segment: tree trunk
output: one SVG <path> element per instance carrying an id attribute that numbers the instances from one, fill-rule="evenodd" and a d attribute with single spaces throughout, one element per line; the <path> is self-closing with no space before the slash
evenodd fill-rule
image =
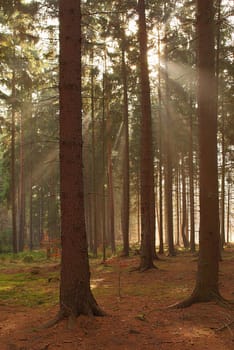
<path id="1" fill-rule="evenodd" d="M 96 155 L 95 148 L 95 122 L 94 115 L 95 111 L 94 94 L 94 71 L 92 66 L 91 73 L 91 115 L 92 135 L 92 139 L 91 143 L 92 151 L 92 217 L 93 239 L 93 253 L 94 257 L 97 257 L 97 203 L 96 184 L 96 163 L 95 159 Z M 93 49 L 92 52 L 92 64 L 93 66 Z"/>
<path id="2" fill-rule="evenodd" d="M 176 216 L 177 230 L 176 245 L 179 246 L 180 244 L 180 167 L 178 163 L 178 168 L 176 174 Z"/>
<path id="3" fill-rule="evenodd" d="M 60 311 L 59 318 L 68 317 L 76 317 L 81 314 L 88 315 L 101 315 L 102 313 L 94 298 L 90 288 L 90 275 L 86 231 L 85 225 L 84 202 L 83 176 L 82 167 L 82 112 L 81 89 L 81 17 L 80 0 L 60 0 L 59 7 L 60 31 L 60 81 L 59 85 L 60 101 L 60 187 L 61 209 L 62 255 L 61 266 L 60 305 Z"/>
<path id="4" fill-rule="evenodd" d="M 227 219 L 226 228 L 226 240 L 228 244 L 230 240 L 230 238 L 229 234 L 230 235 L 229 231 L 230 227 L 230 205 L 231 189 L 231 184 L 228 184 L 227 202 L 227 216 L 226 221 Z"/>
<path id="5" fill-rule="evenodd" d="M 213 0 L 208 0 L 205 2 L 202 0 L 198 0 L 197 5 L 198 25 L 197 23 L 198 35 L 198 108 L 199 130 L 200 162 L 200 246 L 197 278 L 196 293 L 201 301 L 205 301 L 210 300 L 219 295 L 218 286 L 219 256 L 219 214 L 218 191 L 217 147 L 217 130 L 216 95 L 214 38 L 214 15 Z"/>
<path id="6" fill-rule="evenodd" d="M 197 26 L 198 48 L 198 108 L 199 130 L 200 162 L 200 237 L 199 235 L 200 246 L 196 284 L 195 288 L 190 298 L 176 306 L 183 307 L 189 306 L 195 302 L 206 302 L 214 299 L 221 300 L 218 283 L 219 261 L 219 212 L 218 189 L 217 149 L 217 131 L 216 98 L 215 59 L 214 42 L 214 15 L 213 0 L 197 0 Z"/>
<path id="7" fill-rule="evenodd" d="M 22 111 L 20 115 L 20 157 L 19 165 L 20 169 L 19 174 L 19 234 L 18 238 L 19 244 L 19 250 L 21 253 L 24 249 L 25 231 L 25 164 L 24 143 L 24 127 L 22 117 L 22 115 L 24 111 Z"/>
<path id="8" fill-rule="evenodd" d="M 160 57 L 161 59 L 160 40 L 160 31 L 158 28 L 158 82 L 158 95 L 159 125 L 159 254 L 163 254 L 164 252 L 163 230 L 163 197 L 162 192 L 163 184 L 162 177 L 163 179 L 162 172 L 162 168 L 163 164 L 162 159 L 162 106 L 161 85 L 161 62 Z"/>
<path id="9" fill-rule="evenodd" d="M 105 111 L 106 81 L 105 77 L 106 71 L 106 52 L 104 55 L 103 80 L 103 89 L 102 94 L 103 92 L 102 101 L 102 132 L 101 130 L 102 136 L 102 188 L 102 244 L 103 262 L 107 261 L 106 260 L 106 163 L 105 146 L 106 132 Z"/>
<path id="10" fill-rule="evenodd" d="M 221 224 L 220 222 L 221 229 L 220 236 L 221 234 L 220 242 L 220 246 L 221 250 L 223 249 L 225 242 L 225 174 L 226 170 L 225 151 L 225 138 L 224 131 L 225 133 L 224 122 L 224 114 L 223 112 L 222 119 L 222 142 L 221 140 L 222 146 L 222 158 L 221 177 Z"/>
<path id="11" fill-rule="evenodd" d="M 129 137 L 128 106 L 128 102 L 127 79 L 127 74 L 125 58 L 125 49 L 126 43 L 125 34 L 123 31 L 122 46 L 122 68 L 123 90 L 123 104 L 124 126 L 124 143 L 123 166 L 123 188 L 122 211 L 122 222 L 123 244 L 123 256 L 129 256 Z"/>
<path id="12" fill-rule="evenodd" d="M 193 155 L 193 121 L 192 104 L 192 100 L 190 96 L 190 109 L 191 107 L 190 114 L 190 129 L 189 134 L 190 132 L 189 143 L 189 188 L 190 208 L 190 250 L 193 254 L 195 251 L 195 232 L 194 211 L 194 176 Z"/>
<path id="13" fill-rule="evenodd" d="M 32 172 L 30 168 L 29 188 L 29 248 L 31 252 L 33 249 L 33 215 L 33 198 L 32 181 Z"/>
<path id="14" fill-rule="evenodd" d="M 171 257 L 175 255 L 173 231 L 173 186 L 172 163 L 172 154 L 171 136 L 172 138 L 171 131 L 171 120 L 169 108 L 169 88 L 168 84 L 167 53 L 167 45 L 165 48 L 166 75 L 165 84 L 166 93 L 165 91 L 166 96 L 166 100 L 165 127 L 165 181 L 165 187 L 166 191 L 165 192 L 166 214 L 166 219 L 167 223 L 166 225 L 167 229 L 168 247 L 168 252 Z"/>
<path id="15" fill-rule="evenodd" d="M 145 13 L 145 0 L 139 0 L 138 3 L 139 27 L 140 60 L 140 75 L 141 97 L 141 149 L 140 170 L 141 192 L 141 234 L 142 238 L 141 243 L 141 253 L 140 270 L 146 270 L 154 267 L 153 261 L 155 249 L 155 206 L 154 183 L 153 150 L 152 152 L 152 130 L 151 111 L 150 88 L 147 55 L 147 37 Z"/>
<path id="16" fill-rule="evenodd" d="M 181 234 L 183 241 L 184 248 L 188 248 L 189 244 L 186 233 L 187 223 L 187 209 L 186 190 L 186 185 L 185 168 L 184 155 L 182 154 L 181 160 L 182 158 L 181 168 L 182 186 L 182 217 L 181 230 Z"/>
<path id="17" fill-rule="evenodd" d="M 15 175 L 15 108 L 14 104 L 15 104 L 16 93 L 15 84 L 16 84 L 15 79 L 16 79 L 15 74 L 15 70 L 13 70 L 12 75 L 12 104 L 11 109 L 12 107 L 11 114 L 11 194 L 12 216 L 12 242 L 13 252 L 15 255 L 18 251 L 17 236 L 16 213 L 16 196 Z"/>
<path id="18" fill-rule="evenodd" d="M 114 211 L 114 198 L 113 179 L 112 158 L 112 150 L 111 129 L 111 123 L 109 107 L 109 98 L 107 99 L 106 110 L 106 117 L 107 139 L 107 169 L 108 191 L 108 201 L 109 223 L 108 227 L 112 253 L 114 254 L 116 252 L 115 241 L 115 232 Z"/>
<path id="19" fill-rule="evenodd" d="M 222 160 L 221 183 L 221 202 L 220 209 L 221 213 L 220 232 L 221 237 L 220 242 L 220 248 L 222 251 L 225 241 L 225 149 L 224 126 L 224 118 L 223 107 L 222 109 L 222 116 L 221 114 L 222 122 L 222 128 L 221 132 L 222 138 L 221 144 L 222 142 Z M 220 71 L 220 63 L 219 65 L 220 57 L 220 48 L 221 42 L 220 38 L 221 10 L 221 6 L 222 0 L 217 0 L 217 5 L 216 3 L 217 11 L 216 36 L 216 62 L 215 60 L 216 66 L 215 65 L 216 75 L 216 109 L 217 117 L 219 114 L 219 93 Z"/>

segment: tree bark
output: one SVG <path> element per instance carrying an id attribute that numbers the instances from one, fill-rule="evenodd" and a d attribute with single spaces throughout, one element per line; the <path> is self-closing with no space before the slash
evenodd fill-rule
<path id="1" fill-rule="evenodd" d="M 95 112 L 94 93 L 94 71 L 92 66 L 91 73 L 91 114 L 92 136 L 91 146 L 92 150 L 92 217 L 93 239 L 93 251 L 94 257 L 97 257 L 97 204 L 96 183 L 96 162 L 95 141 L 95 120 L 94 116 Z M 93 49 L 91 53 L 92 64 L 93 66 Z"/>
<path id="2" fill-rule="evenodd" d="M 200 237 L 199 235 L 200 246 L 196 284 L 195 288 L 191 296 L 186 300 L 181 303 L 177 304 L 177 307 L 185 307 L 197 302 L 205 302 L 213 300 L 224 301 L 220 295 L 218 283 L 219 263 L 219 211 L 218 188 L 217 148 L 217 127 L 216 104 L 215 54 L 214 47 L 214 15 L 213 0 L 197 0 L 197 23 L 198 45 L 198 105 L 200 160 Z"/>
<path id="3" fill-rule="evenodd" d="M 161 60 L 160 39 L 160 31 L 158 28 L 158 101 L 159 107 L 158 105 L 159 115 L 159 254 L 163 254 L 164 252 L 163 228 L 163 194 L 162 196 L 163 183 L 162 178 L 163 180 L 162 171 L 163 162 L 162 159 L 162 106 L 161 85 Z"/>
<path id="4" fill-rule="evenodd" d="M 11 194 L 12 216 L 12 242 L 13 252 L 15 255 L 18 251 L 17 236 L 16 213 L 16 195 L 15 174 L 15 106 L 14 106 L 16 95 L 15 83 L 16 78 L 15 71 L 13 68 L 12 77 L 12 104 L 11 109 L 12 107 L 11 114 Z"/>
<path id="5" fill-rule="evenodd" d="M 123 104 L 124 126 L 124 143 L 123 166 L 123 188 L 122 211 L 122 221 L 123 243 L 123 256 L 129 256 L 129 137 L 128 106 L 128 102 L 127 79 L 127 72 L 125 59 L 126 41 L 125 34 L 123 31 L 122 42 L 122 68 L 123 90 Z"/>
<path id="6" fill-rule="evenodd" d="M 147 55 L 147 35 L 145 13 L 145 0 L 138 0 L 139 29 L 140 59 L 140 76 L 141 98 L 141 148 L 140 171 L 141 193 L 141 251 L 140 270 L 146 270 L 154 267 L 153 261 L 155 253 L 155 206 L 154 183 L 153 154 L 152 147 L 152 128 L 151 111 L 150 88 Z"/>
<path id="7" fill-rule="evenodd" d="M 168 248 L 168 253 L 171 257 L 175 255 L 174 242 L 174 238 L 173 215 L 173 191 L 172 156 L 172 151 L 171 136 L 172 138 L 171 129 L 171 118 L 169 108 L 169 90 L 167 62 L 168 58 L 167 57 L 167 45 L 165 48 L 166 76 L 165 83 L 165 87 L 166 93 L 165 91 L 166 99 L 165 106 L 166 110 L 165 117 L 165 187 L 166 191 L 165 192 L 166 214 L 166 219 L 167 223 L 166 226 L 167 230 Z"/>
<path id="8" fill-rule="evenodd" d="M 107 169 L 108 191 L 108 201 L 109 223 L 108 227 L 112 253 L 115 254 L 116 250 L 115 243 L 115 223 L 114 219 L 115 217 L 114 202 L 114 198 L 113 177 L 112 156 L 112 150 L 111 129 L 111 121 L 109 107 L 109 98 L 107 98 L 106 111 L 106 117 L 107 139 Z"/>
<path id="9" fill-rule="evenodd" d="M 190 208 L 190 250 L 193 254 L 195 251 L 195 230 L 194 211 L 194 176 L 193 155 L 193 121 L 192 104 L 192 100 L 190 96 L 190 117 L 189 144 L 189 188 Z"/>
<path id="10" fill-rule="evenodd" d="M 189 244 L 186 233 L 187 223 L 187 209 L 186 190 L 186 183 L 185 168 L 184 155 L 182 154 L 181 160 L 182 158 L 181 167 L 182 186 L 182 215 L 181 230 L 181 234 L 183 241 L 184 248 L 188 248 Z"/>
<path id="11" fill-rule="evenodd" d="M 25 164 L 24 143 L 24 130 L 23 119 L 22 115 L 24 111 L 25 110 L 22 110 L 20 116 L 20 160 L 19 183 L 19 234 L 18 238 L 19 242 L 19 246 L 18 247 L 20 252 L 24 251 L 25 230 Z"/>
<path id="12" fill-rule="evenodd" d="M 61 272 L 60 299 L 60 309 L 59 318 L 70 317 L 76 317 L 81 314 L 88 315 L 101 315 L 103 314 L 96 302 L 91 291 L 90 284 L 90 275 L 86 231 L 85 225 L 84 202 L 83 176 L 82 167 L 82 112 L 81 89 L 81 17 L 80 0 L 60 0 L 59 5 L 60 33 L 60 80 L 59 84 L 60 102 L 60 182 L 61 216 L 62 249 Z"/>

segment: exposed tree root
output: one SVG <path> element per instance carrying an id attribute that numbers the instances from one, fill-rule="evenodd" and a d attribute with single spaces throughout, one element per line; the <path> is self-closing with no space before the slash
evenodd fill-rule
<path id="1" fill-rule="evenodd" d="M 54 326 L 65 319 L 68 319 L 68 326 L 70 329 L 73 328 L 76 318 L 80 316 L 80 315 L 84 315 L 90 317 L 94 316 L 98 316 L 102 317 L 107 315 L 98 305 L 95 300 L 91 293 L 88 303 L 84 304 L 82 310 L 78 311 L 77 312 L 76 314 L 70 309 L 64 305 L 63 305 L 58 313 L 55 317 L 55 318 L 49 321 L 40 327 L 40 328 L 44 329 L 53 327 Z"/>
<path id="2" fill-rule="evenodd" d="M 167 308 L 172 309 L 177 309 L 190 307 L 191 305 L 198 302 L 197 298 L 193 297 L 195 296 L 190 296 L 190 297 L 186 299 L 181 302 L 178 302 L 167 307 Z"/>
<path id="3" fill-rule="evenodd" d="M 137 267 L 132 268 L 130 271 L 130 272 L 134 272 L 136 271 L 140 272 L 144 272 L 148 270 L 154 269 L 158 269 L 153 263 L 152 265 L 142 266 L 141 265 Z"/>
<path id="4" fill-rule="evenodd" d="M 231 308 L 233 304 L 232 300 L 231 302 L 225 299 L 221 296 L 219 292 L 210 292 L 209 295 L 203 295 L 197 291 L 195 290 L 190 297 L 189 297 L 181 302 L 176 303 L 169 306 L 168 308 L 173 309 L 178 309 L 190 307 L 192 305 L 196 303 L 212 302 L 212 301 L 223 307 L 230 308 Z"/>
<path id="5" fill-rule="evenodd" d="M 60 310 L 57 315 L 54 317 L 56 318 L 54 318 L 41 326 L 40 328 L 43 329 L 51 328 L 57 324 L 64 319 L 65 319 L 65 317 Z"/>

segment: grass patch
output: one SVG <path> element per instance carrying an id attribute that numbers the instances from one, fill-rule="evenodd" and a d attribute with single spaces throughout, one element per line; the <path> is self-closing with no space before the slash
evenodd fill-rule
<path id="1" fill-rule="evenodd" d="M 49 283 L 49 278 L 54 277 L 55 273 L 42 275 L 32 275 L 29 273 L 16 273 L 6 274 L 0 273 L 0 300 L 8 304 L 21 305 L 21 306 L 34 307 L 40 305 L 46 306 L 49 305 L 55 305 L 58 301 L 58 285 L 54 283 Z"/>

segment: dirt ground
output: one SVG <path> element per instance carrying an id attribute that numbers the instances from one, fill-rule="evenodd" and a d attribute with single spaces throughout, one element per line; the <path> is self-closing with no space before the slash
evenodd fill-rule
<path id="1" fill-rule="evenodd" d="M 93 292 L 99 304 L 108 315 L 104 317 L 79 317 L 71 326 L 67 320 L 63 321 L 51 328 L 42 330 L 41 326 L 54 317 L 58 310 L 58 306 L 46 308 L 42 306 L 34 308 L 17 307 L 0 301 L 0 350 L 53 350 L 57 349 L 70 350 L 101 350 L 105 349 L 138 350 L 204 350 L 208 349 L 217 350 L 234 350 L 234 309 L 228 307 L 224 308 L 214 303 L 200 303 L 185 309 L 170 309 L 168 306 L 190 295 L 193 288 L 196 274 L 197 258 L 187 253 L 171 258 L 161 256 L 161 260 L 156 262 L 157 269 L 142 273 L 129 271 L 130 269 L 137 266 L 139 261 L 137 256 L 127 259 L 113 258 L 107 261 L 106 265 L 98 263 L 91 263 Z M 234 299 L 234 250 L 230 249 L 225 255 L 220 267 L 220 292 L 228 300 Z M 54 281 L 54 288 L 59 288 L 59 282 Z"/>

